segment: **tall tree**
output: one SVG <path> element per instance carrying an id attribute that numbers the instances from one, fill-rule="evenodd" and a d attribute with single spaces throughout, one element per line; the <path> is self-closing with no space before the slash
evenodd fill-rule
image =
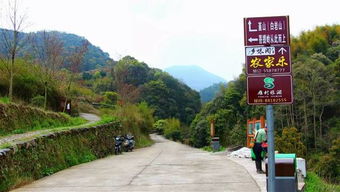
<path id="1" fill-rule="evenodd" d="M 64 57 L 62 55 L 64 50 L 63 48 L 63 44 L 62 42 L 55 33 L 48 33 L 44 31 L 40 33 L 36 33 L 33 37 L 32 35 L 31 41 L 34 52 L 38 61 L 42 66 L 44 71 L 44 75 L 42 78 L 44 86 L 44 108 L 46 111 L 47 105 L 47 97 L 48 89 L 49 85 L 55 77 L 55 73 L 58 68 L 63 64 Z"/>
<path id="2" fill-rule="evenodd" d="M 23 45 L 23 40 L 20 35 L 20 33 L 23 29 L 23 25 L 26 19 L 26 15 L 21 13 L 19 9 L 19 6 L 17 0 L 12 1 L 8 0 L 8 8 L 9 30 L 3 29 L 1 31 L 1 36 L 3 44 L 3 49 L 5 53 L 1 58 L 1 59 L 5 64 L 8 71 L 9 77 L 9 85 L 8 96 L 11 101 L 13 98 L 13 78 L 15 74 L 14 71 L 15 63 L 18 51 Z"/>
<path id="3" fill-rule="evenodd" d="M 70 76 L 68 80 L 66 94 L 66 98 L 65 102 L 64 109 L 63 111 L 65 112 L 68 101 L 70 94 L 71 85 L 74 80 L 75 75 L 78 73 L 79 73 L 81 65 L 83 62 L 84 55 L 85 55 L 88 49 L 89 42 L 85 40 L 84 40 L 81 45 L 75 48 L 72 53 L 69 57 L 68 60 L 70 65 L 69 67 L 71 72 Z"/>

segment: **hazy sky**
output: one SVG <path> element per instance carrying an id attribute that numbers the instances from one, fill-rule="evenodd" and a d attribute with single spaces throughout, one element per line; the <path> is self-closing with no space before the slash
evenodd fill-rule
<path id="1" fill-rule="evenodd" d="M 243 17 L 276 16 L 289 15 L 291 34 L 295 36 L 304 30 L 310 30 L 319 25 L 331 24 L 340 24 L 339 0 L 325 0 L 321 1 L 311 0 L 283 0 L 279 1 L 269 0 L 256 1 L 244 0 L 229 1 L 225 0 L 22 0 L 20 7 L 25 10 L 28 17 L 26 31 L 55 30 L 76 34 L 85 37 L 93 44 L 108 52 L 113 59 L 117 59 L 126 55 L 130 55 L 141 61 L 146 62 L 149 66 L 163 69 L 173 65 L 197 65 L 228 80 L 237 77 L 241 72 L 244 61 L 243 25 Z M 7 0 L 0 0 L 0 16 L 5 19 L 4 13 Z M 4 25 L 3 21 L 0 26 Z"/>

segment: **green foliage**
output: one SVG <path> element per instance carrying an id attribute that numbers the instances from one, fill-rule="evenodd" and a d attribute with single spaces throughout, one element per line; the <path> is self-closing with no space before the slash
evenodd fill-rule
<path id="1" fill-rule="evenodd" d="M 150 108 L 146 102 L 142 102 L 138 104 L 138 110 L 141 115 L 142 118 L 144 122 L 140 125 L 141 132 L 146 134 L 150 133 L 154 123 L 154 119 L 153 115 L 154 113 L 154 109 Z"/>
<path id="2" fill-rule="evenodd" d="M 48 129 L 65 126 L 70 126 L 77 125 L 81 124 L 85 122 L 85 120 L 81 118 L 72 118 L 68 115 L 59 113 L 47 112 L 39 109 L 21 105 L 11 104 L 0 104 L 0 136 L 9 134 L 14 133 L 21 133 L 34 130 Z"/>
<path id="3" fill-rule="evenodd" d="M 31 99 L 31 103 L 33 106 L 42 108 L 44 107 L 44 103 L 45 97 L 40 95 L 36 96 Z"/>
<path id="4" fill-rule="evenodd" d="M 196 118 L 191 126 L 192 136 L 192 142 L 193 146 L 199 148 L 209 145 L 210 143 L 209 124 L 207 120 L 198 120 L 197 124 L 196 122 L 197 120 Z"/>
<path id="5" fill-rule="evenodd" d="M 312 172 L 307 172 L 307 177 L 305 181 L 305 192 L 336 192 L 340 191 L 340 186 L 338 185 L 333 185 L 329 184 L 324 181 L 314 173 Z"/>
<path id="6" fill-rule="evenodd" d="M 166 119 L 165 122 L 164 136 L 168 139 L 170 139 L 176 141 L 182 141 L 183 139 L 181 132 L 181 125 L 179 120 L 174 118 L 170 118 L 172 119 Z"/>
<path id="7" fill-rule="evenodd" d="M 243 126 L 241 126 L 241 123 L 237 123 L 230 132 L 230 145 L 234 145 L 245 146 L 246 140 L 246 131 L 245 131 Z"/>
<path id="8" fill-rule="evenodd" d="M 192 90 L 186 85 L 181 83 L 166 73 L 154 69 L 151 73 L 150 78 L 155 80 L 148 81 L 142 88 L 141 93 L 141 99 L 147 102 L 151 106 L 155 109 L 155 116 L 157 119 L 176 118 L 180 119 L 184 123 L 188 125 L 193 120 L 195 115 L 200 109 L 200 105 L 199 96 L 197 92 Z"/>
<path id="9" fill-rule="evenodd" d="M 118 106 L 112 111 L 111 112 L 107 111 L 107 114 L 108 113 L 115 117 L 120 121 L 123 127 L 126 132 L 123 134 L 129 133 L 133 134 L 137 138 L 144 134 L 147 135 L 149 134 L 153 126 L 154 122 L 152 114 L 153 114 L 153 109 L 148 107 L 147 103 L 142 103 L 138 105 L 132 104 L 127 104 L 122 106 Z"/>
<path id="10" fill-rule="evenodd" d="M 210 152 L 219 152 L 227 150 L 226 149 L 225 147 L 221 146 L 220 147 L 217 151 L 214 151 L 212 147 L 210 146 L 206 146 L 200 149 L 202 149 L 202 150 Z"/>
<path id="11" fill-rule="evenodd" d="M 0 103 L 6 104 L 10 103 L 10 101 L 8 97 L 0 97 Z"/>
<path id="12" fill-rule="evenodd" d="M 338 140 L 334 140 L 332 147 L 330 149 L 329 153 L 321 157 L 320 159 L 314 167 L 313 170 L 320 176 L 330 182 L 340 184 L 340 139 L 336 139 Z"/>
<path id="13" fill-rule="evenodd" d="M 277 150 L 281 153 L 294 153 L 299 157 L 304 157 L 306 154 L 306 148 L 303 143 L 302 140 L 302 134 L 298 132 L 298 130 L 294 127 L 290 127 L 292 128 L 284 128 L 281 136 L 277 136 L 275 139 L 276 144 L 275 145 Z"/>
<path id="14" fill-rule="evenodd" d="M 116 92 L 108 91 L 110 92 L 105 92 L 104 95 L 104 102 L 105 104 L 114 105 L 117 103 L 118 98 L 118 94 Z"/>
<path id="15" fill-rule="evenodd" d="M 156 121 L 153 126 L 153 127 L 157 134 L 163 135 L 164 133 L 164 132 L 166 126 L 166 122 L 167 124 L 166 120 L 161 119 L 161 120 Z"/>
<path id="16" fill-rule="evenodd" d="M 227 84 L 225 83 L 216 83 L 214 84 L 209 87 L 205 88 L 201 90 L 200 89 L 199 95 L 200 93 L 201 102 L 204 103 L 208 102 L 214 99 L 220 91 L 221 87 L 226 88 L 227 86 Z"/>

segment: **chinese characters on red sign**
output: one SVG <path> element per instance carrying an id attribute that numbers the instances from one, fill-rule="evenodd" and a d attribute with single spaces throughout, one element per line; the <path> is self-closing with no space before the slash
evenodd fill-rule
<path id="1" fill-rule="evenodd" d="M 283 44 L 288 45 L 290 40 L 289 37 L 289 20 L 288 16 L 279 16 L 277 17 L 266 17 L 244 18 L 245 43 L 246 46 L 266 45 Z"/>
<path id="2" fill-rule="evenodd" d="M 247 84 L 247 102 L 252 105 L 269 104 L 291 104 L 293 101 L 292 78 L 291 74 L 292 70 L 290 54 L 289 16 L 275 16 L 273 17 L 266 17 L 244 18 L 244 30 L 245 36 L 244 41 L 246 46 L 245 49 L 246 64 Z"/>
<path id="3" fill-rule="evenodd" d="M 290 50 L 289 46 L 272 46 L 270 47 L 247 47 L 245 48 L 246 58 L 246 69 L 247 74 L 253 74 L 274 73 L 290 73 L 291 71 L 291 67 Z"/>
<path id="4" fill-rule="evenodd" d="M 291 75 L 273 75 L 269 77 L 267 76 L 248 76 L 247 79 L 247 97 L 249 104 L 291 104 L 293 100 L 292 89 L 292 79 Z"/>

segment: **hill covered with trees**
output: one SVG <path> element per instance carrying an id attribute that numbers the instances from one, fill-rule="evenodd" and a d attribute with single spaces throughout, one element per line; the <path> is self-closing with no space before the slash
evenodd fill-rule
<path id="1" fill-rule="evenodd" d="M 227 83 L 216 83 L 208 87 L 201 90 L 200 91 L 201 102 L 204 103 L 208 102 L 214 99 L 220 91 L 220 90 L 222 87 L 226 87 L 227 85 Z"/>
<path id="2" fill-rule="evenodd" d="M 18 55 L 21 57 L 29 56 L 36 57 L 42 57 L 41 49 L 45 48 L 43 46 L 46 41 L 46 37 L 50 38 L 48 39 L 54 38 L 59 41 L 62 48 L 62 52 L 61 55 L 66 58 L 70 56 L 70 54 L 76 47 L 81 45 L 84 41 L 88 42 L 88 50 L 85 55 L 82 61 L 82 65 L 80 68 L 81 71 L 87 71 L 106 66 L 110 64 L 116 62 L 110 58 L 109 54 L 103 51 L 98 47 L 90 43 L 83 37 L 73 34 L 55 31 L 40 31 L 33 33 L 19 33 L 18 38 L 20 42 L 19 44 Z M 0 28 L 0 34 L 7 34 L 0 36 L 0 54 L 6 54 L 6 42 L 9 37 L 13 36 L 13 31 Z M 64 59 L 62 64 L 60 68 L 66 67 L 70 65 L 67 59 Z"/>

